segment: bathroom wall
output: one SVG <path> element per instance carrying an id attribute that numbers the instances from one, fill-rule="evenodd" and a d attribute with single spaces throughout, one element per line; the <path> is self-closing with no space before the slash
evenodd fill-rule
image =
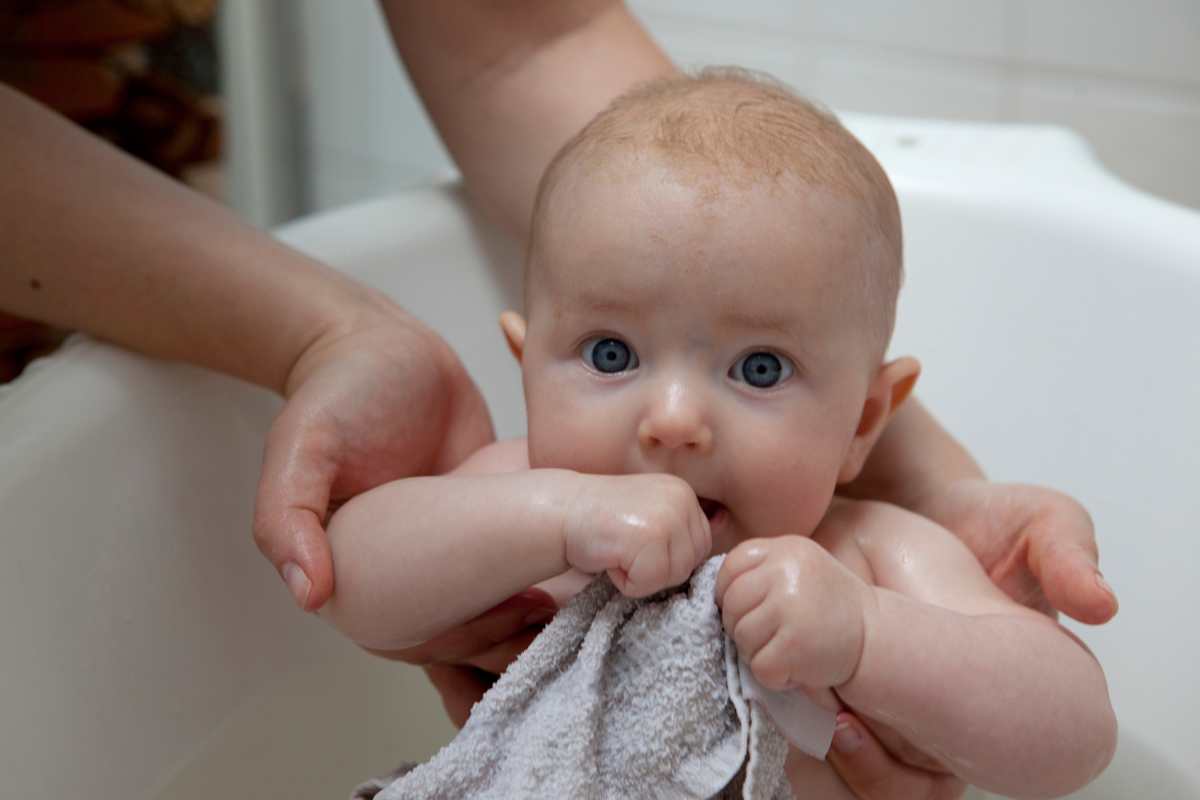
<path id="1" fill-rule="evenodd" d="M 1130 183 L 1178 203 L 1200 208 L 1200 3 L 1195 0 L 1149 0 L 1136 4 L 1113 0 L 852 0 L 820 3 L 779 0 L 633 0 L 631 7 L 680 64 L 736 63 L 768 70 L 838 110 L 971 120 L 1051 123 L 1071 127 L 1085 136 L 1108 167 Z M 452 166 L 427 122 L 394 55 L 376 4 L 369 2 L 334 3 L 300 0 L 278 11 L 296 15 L 291 35 L 293 129 L 299 139 L 303 209 L 321 209 L 452 174 Z M 271 24 L 260 35 L 279 35 Z"/>

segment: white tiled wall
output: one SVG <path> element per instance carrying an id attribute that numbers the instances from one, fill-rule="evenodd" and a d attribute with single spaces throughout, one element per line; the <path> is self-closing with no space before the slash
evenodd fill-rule
<path id="1" fill-rule="evenodd" d="M 849 0 L 819 3 L 809 0 L 632 0 L 631 7 L 680 64 L 736 63 L 769 71 L 838 110 L 956 119 L 1056 123 L 1082 132 L 1110 169 L 1131 183 L 1176 202 L 1200 207 L 1200 0 L 907 0 Z M 303 152 L 307 155 L 309 205 L 319 209 L 447 175 L 452 168 L 405 79 L 374 4 L 301 0 L 294 7 L 299 15 Z"/>

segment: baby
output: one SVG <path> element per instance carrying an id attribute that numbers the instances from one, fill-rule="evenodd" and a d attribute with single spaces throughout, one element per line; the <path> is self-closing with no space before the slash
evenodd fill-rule
<path id="1" fill-rule="evenodd" d="M 950 532 L 895 506 L 836 498 L 835 487 L 855 478 L 889 418 L 910 392 L 920 369 L 911 357 L 885 361 L 901 275 L 901 227 L 890 182 L 869 152 L 833 118 L 773 82 L 738 71 L 720 70 L 648 84 L 619 99 L 565 146 L 542 177 L 526 268 L 525 318 L 506 312 L 500 325 L 523 372 L 529 439 L 490 444 L 448 475 L 401 480 L 355 497 L 329 523 L 338 590 L 324 614 L 364 647 L 390 650 L 418 644 L 553 576 L 607 572 L 622 593 L 641 597 L 681 583 L 712 553 L 728 553 L 716 587 L 725 627 L 759 682 L 770 688 L 800 690 L 854 710 L 903 759 L 931 768 L 941 767 L 994 792 L 1025 797 L 1062 795 L 1090 781 L 1108 764 L 1115 745 L 1115 724 L 1102 671 L 1092 655 L 1057 623 L 1012 601 L 993 585 L 972 554 Z M 820 798 L 853 797 L 827 764 L 794 751 L 787 773 L 798 795 Z"/>

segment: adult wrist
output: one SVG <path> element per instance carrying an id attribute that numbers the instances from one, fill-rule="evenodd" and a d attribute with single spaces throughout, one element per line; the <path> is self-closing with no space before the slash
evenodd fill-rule
<path id="1" fill-rule="evenodd" d="M 279 373 L 280 377 L 270 383 L 269 387 L 286 398 L 291 396 L 303 383 L 314 365 L 321 361 L 321 355 L 337 342 L 355 333 L 403 330 L 409 335 L 426 340 L 426 349 L 437 359 L 440 349 L 437 345 L 445 344 L 383 293 L 338 274 L 335 282 L 315 288 L 321 298 L 321 303 L 311 310 L 309 323 L 289 348 L 285 366 Z"/>

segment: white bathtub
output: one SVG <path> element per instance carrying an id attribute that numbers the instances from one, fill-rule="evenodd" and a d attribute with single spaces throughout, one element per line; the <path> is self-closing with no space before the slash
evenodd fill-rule
<path id="1" fill-rule="evenodd" d="M 250 543 L 249 522 L 262 436 L 277 402 L 261 391 L 188 367 L 151 362 L 81 338 L 0 392 L 0 796 L 72 798 L 342 797 L 362 777 L 428 754 L 451 732 L 417 671 L 368 658 L 292 608 L 284 589 Z M 918 354 L 926 366 L 919 393 L 998 478 L 1055 484 L 1083 500 L 1095 514 L 1106 574 L 1122 598 L 1122 612 L 1110 626 L 1080 632 L 1106 665 L 1121 726 L 1121 746 L 1111 770 L 1081 797 L 1200 797 L 1200 690 L 1192 683 L 1200 653 L 1193 574 L 1200 559 L 1200 251 L 1200 215 L 1138 194 L 1103 174 L 1077 138 L 1059 129 L 975 127 L 851 117 L 852 127 L 878 152 L 901 192 L 907 232 L 908 276 L 894 351 Z M 388 291 L 448 337 L 483 387 L 502 435 L 518 434 L 524 425 L 517 373 L 496 331 L 495 314 L 518 300 L 515 248 L 477 224 L 454 189 L 431 187 L 307 219 L 279 232 L 284 239 Z"/>

